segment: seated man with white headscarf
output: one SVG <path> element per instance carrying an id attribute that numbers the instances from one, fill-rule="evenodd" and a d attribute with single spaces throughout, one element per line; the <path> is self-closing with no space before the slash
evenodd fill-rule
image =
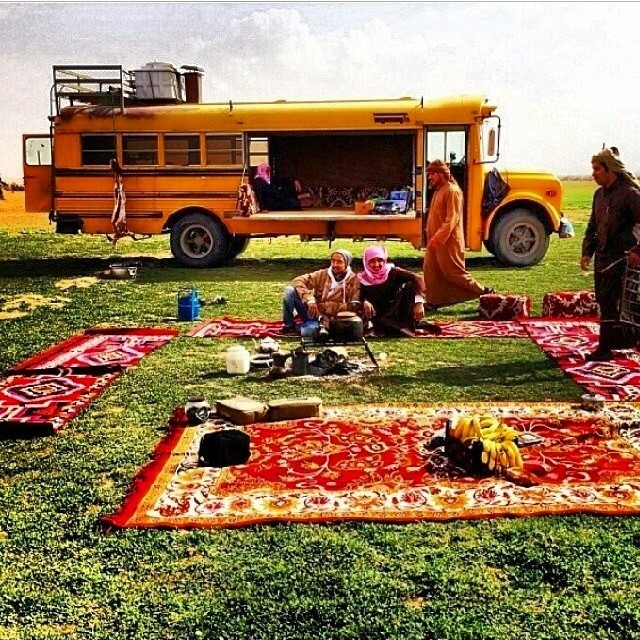
<path id="1" fill-rule="evenodd" d="M 352 255 L 347 250 L 335 250 L 330 255 L 331 264 L 328 268 L 297 276 L 289 286 L 285 287 L 283 299 L 283 327 L 280 333 L 284 335 L 295 335 L 301 332 L 303 336 L 310 336 L 319 328 L 321 320 L 324 326 L 340 312 L 358 309 L 360 289 L 358 279 L 351 268 Z M 301 322 L 300 328 L 296 328 L 295 319 L 296 312 Z"/>

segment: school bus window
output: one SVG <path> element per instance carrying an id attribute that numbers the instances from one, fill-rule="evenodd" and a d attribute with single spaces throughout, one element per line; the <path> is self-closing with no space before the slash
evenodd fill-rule
<path id="1" fill-rule="evenodd" d="M 116 135 L 81 135 L 81 142 L 82 165 L 109 165 L 111 159 L 116 157 Z"/>
<path id="2" fill-rule="evenodd" d="M 158 141 L 156 135 L 122 135 L 123 149 L 123 165 L 158 165 Z"/>
<path id="3" fill-rule="evenodd" d="M 25 139 L 25 163 L 29 166 L 48 166 L 52 164 L 51 151 L 51 142 L 49 137 L 34 137 Z"/>
<path id="4" fill-rule="evenodd" d="M 185 166 L 200 165 L 200 140 L 198 135 L 179 135 L 167 134 L 165 137 L 165 164 L 170 165 Z"/>
<path id="5" fill-rule="evenodd" d="M 257 137 L 252 137 L 249 141 L 249 146 L 250 166 L 255 167 L 260 164 L 269 162 L 269 144 L 267 138 Z"/>
<path id="6" fill-rule="evenodd" d="M 243 165 L 243 157 L 242 136 L 230 136 L 206 135 L 206 165 Z"/>

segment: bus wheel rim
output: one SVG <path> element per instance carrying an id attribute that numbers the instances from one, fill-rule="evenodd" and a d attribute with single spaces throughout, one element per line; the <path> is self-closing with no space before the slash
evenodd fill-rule
<path id="1" fill-rule="evenodd" d="M 533 227 L 526 224 L 518 224 L 510 230 L 508 238 L 508 244 L 511 251 L 518 256 L 528 256 L 535 252 L 538 242 L 537 236 Z"/>
<path id="2" fill-rule="evenodd" d="M 200 225 L 189 225 L 183 232 L 180 241 L 180 245 L 183 252 L 190 258 L 199 259 L 203 258 L 210 254 L 214 246 L 214 238 L 208 230 Z"/>

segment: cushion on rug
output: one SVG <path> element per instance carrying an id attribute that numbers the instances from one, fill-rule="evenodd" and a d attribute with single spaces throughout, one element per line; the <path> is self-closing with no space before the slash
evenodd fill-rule
<path id="1" fill-rule="evenodd" d="M 490 320 L 511 320 L 530 317 L 531 301 L 529 296 L 496 294 L 485 294 L 480 296 L 479 301 L 479 317 Z"/>
<path id="2" fill-rule="evenodd" d="M 596 294 L 592 291 L 557 291 L 554 293 L 545 293 L 542 303 L 542 315 L 546 317 L 555 318 L 597 318 L 600 314 L 600 307 L 596 301 Z"/>

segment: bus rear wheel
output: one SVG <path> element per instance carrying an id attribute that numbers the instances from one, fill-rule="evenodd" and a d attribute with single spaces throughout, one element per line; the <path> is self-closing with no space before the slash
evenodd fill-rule
<path id="1" fill-rule="evenodd" d="M 230 237 L 229 248 L 226 258 L 226 262 L 230 262 L 245 251 L 250 241 L 250 236 L 245 236 L 238 235 Z"/>
<path id="2" fill-rule="evenodd" d="M 215 267 L 221 265 L 225 260 L 229 250 L 230 238 L 225 229 L 210 215 L 203 213 L 191 213 L 178 220 L 172 227 L 170 237 L 171 252 L 178 262 L 189 267 Z"/>
<path id="3" fill-rule="evenodd" d="M 491 237 L 497 259 L 506 266 L 522 267 L 536 265 L 546 254 L 549 244 L 549 236 L 543 222 L 528 208 L 520 207 L 506 213 L 497 222 Z"/>

